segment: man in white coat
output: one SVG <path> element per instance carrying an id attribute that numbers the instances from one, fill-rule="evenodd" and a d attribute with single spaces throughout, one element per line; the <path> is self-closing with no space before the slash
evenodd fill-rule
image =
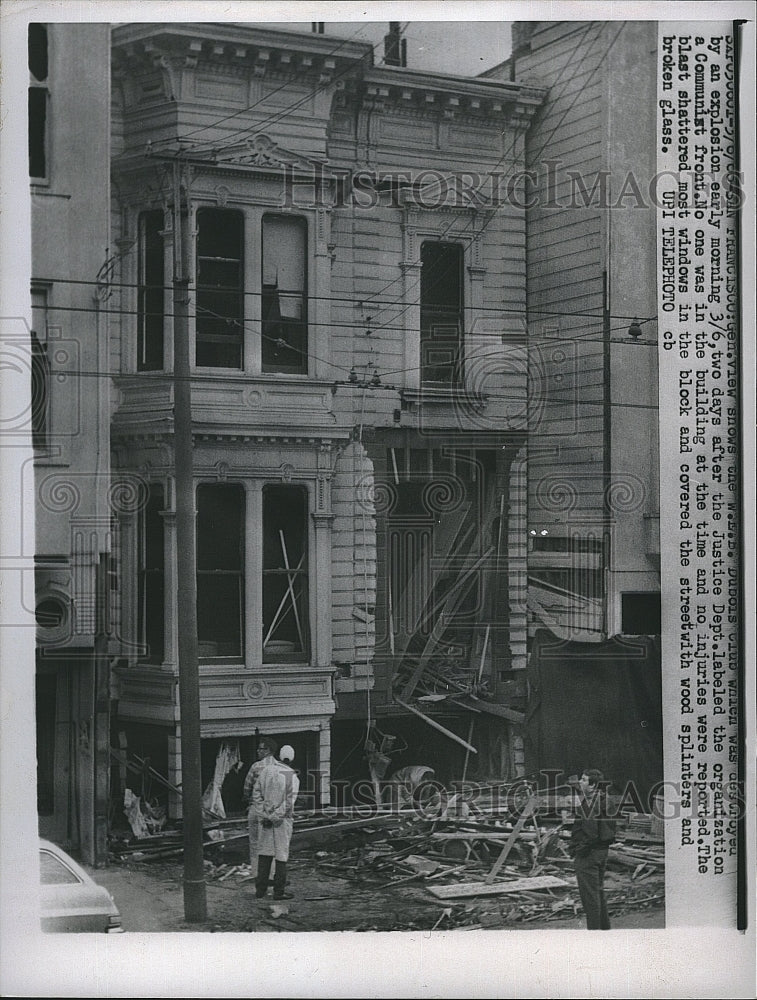
<path id="1" fill-rule="evenodd" d="M 252 807 L 252 790 L 257 779 L 267 760 L 273 757 L 278 752 L 278 746 L 272 738 L 264 736 L 259 740 L 256 752 L 257 758 L 251 766 L 246 776 L 243 787 L 243 802 L 249 806 L 248 815 L 248 837 L 251 875 L 256 878 L 258 871 L 258 833 L 259 821 Z"/>
<path id="2" fill-rule="evenodd" d="M 271 755 L 265 758 L 252 789 L 252 811 L 258 821 L 258 872 L 256 880 L 256 898 L 263 898 L 267 894 L 272 864 L 275 858 L 273 889 L 274 899 L 291 898 L 291 894 L 285 892 L 289 846 L 293 830 L 293 816 L 294 806 L 299 790 L 299 780 L 297 774 L 287 763 L 294 760 L 294 750 L 289 746 L 283 746 L 280 753 L 280 761 Z"/>

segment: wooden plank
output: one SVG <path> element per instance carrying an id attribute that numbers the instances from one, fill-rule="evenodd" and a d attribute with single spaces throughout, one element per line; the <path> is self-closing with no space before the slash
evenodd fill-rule
<path id="1" fill-rule="evenodd" d="M 446 597 L 438 618 L 427 641 L 418 663 L 401 693 L 403 699 L 410 697 L 426 667 L 427 662 L 450 624 L 450 620 L 467 593 L 467 584 L 478 567 L 491 555 L 491 547 L 461 574 L 452 586 Z"/>
<path id="2" fill-rule="evenodd" d="M 529 816 L 533 813 L 534 805 L 534 800 L 532 796 L 526 803 L 523 810 L 516 823 L 497 860 L 484 881 L 488 884 L 492 883 L 497 874 L 504 863 L 512 848 L 519 836 Z"/>
<path id="3" fill-rule="evenodd" d="M 570 888 L 572 884 L 556 876 L 546 875 L 544 876 L 528 877 L 507 882 L 488 884 L 479 882 L 454 884 L 445 886 L 426 886 L 427 891 L 441 899 L 506 894 L 529 891 L 558 888 Z"/>
<path id="4" fill-rule="evenodd" d="M 439 723 L 412 706 L 395 697 L 395 701 L 404 708 L 418 716 L 431 726 L 474 753 L 477 753 L 477 749 L 457 735 Z"/>

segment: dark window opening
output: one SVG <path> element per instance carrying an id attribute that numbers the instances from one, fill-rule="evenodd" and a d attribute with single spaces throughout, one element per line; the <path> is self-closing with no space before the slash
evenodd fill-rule
<path id="1" fill-rule="evenodd" d="M 28 67 L 31 73 L 38 82 L 46 81 L 48 74 L 48 39 L 47 28 L 44 24 L 32 23 L 28 25 Z"/>
<path id="2" fill-rule="evenodd" d="M 51 629 L 56 629 L 61 627 L 65 623 L 66 617 L 66 609 L 64 603 L 57 598 L 50 597 L 42 599 L 35 607 L 35 620 L 37 625 L 42 628 Z"/>
<path id="3" fill-rule="evenodd" d="M 37 811 L 40 816 L 51 816 L 54 811 L 54 779 L 57 673 L 46 673 L 36 675 L 36 703 L 35 707 L 36 723 L 37 789 Z"/>
<path id="4" fill-rule="evenodd" d="M 309 656 L 309 622 L 307 536 L 308 499 L 306 490 L 301 487 L 265 486 L 263 495 L 263 662 L 302 661 Z"/>
<path id="5" fill-rule="evenodd" d="M 145 659 L 156 664 L 163 661 L 165 638 L 164 632 L 165 610 L 164 584 L 165 570 L 164 539 L 164 524 L 162 513 L 164 506 L 164 490 L 161 484 L 150 484 L 147 501 L 140 513 L 139 538 L 140 545 L 138 575 L 138 621 L 139 639 L 146 646 Z"/>
<path id="6" fill-rule="evenodd" d="M 162 370 L 164 362 L 164 245 L 162 233 L 164 222 L 163 211 L 153 210 L 141 214 L 139 222 L 139 276 L 138 299 L 138 347 L 137 368 L 140 372 Z"/>
<path id="7" fill-rule="evenodd" d="M 243 653 L 244 613 L 244 493 L 240 484 L 201 484 L 197 490 L 197 618 L 199 654 L 205 657 L 241 657 Z"/>
<path id="8" fill-rule="evenodd" d="M 421 280 L 420 284 L 421 328 L 421 382 L 455 385 L 461 381 L 462 373 L 463 301 L 463 249 L 460 244 L 428 241 L 421 245 Z"/>
<path id="9" fill-rule="evenodd" d="M 241 212 L 207 208 L 198 210 L 196 320 L 196 363 L 198 367 L 243 368 L 244 314 L 243 253 L 244 221 Z"/>
<path id="10" fill-rule="evenodd" d="M 623 634 L 634 635 L 661 635 L 661 596 L 659 592 L 645 592 L 643 593 L 622 593 L 621 598 L 621 613 L 622 619 L 621 630 Z"/>
<path id="11" fill-rule="evenodd" d="M 307 224 L 303 218 L 272 215 L 263 217 L 262 236 L 262 337 L 261 354 L 263 371 L 294 374 L 308 374 L 307 283 Z"/>
<path id="12" fill-rule="evenodd" d="M 47 448 L 48 440 L 49 412 L 50 367 L 46 346 L 39 341 L 36 332 L 31 330 L 31 418 L 33 447 L 39 449 Z"/>
<path id="13" fill-rule="evenodd" d="M 46 147 L 48 91 L 41 87 L 30 87 L 28 94 L 28 145 L 29 173 L 32 178 L 45 178 L 47 174 L 47 162 Z"/>

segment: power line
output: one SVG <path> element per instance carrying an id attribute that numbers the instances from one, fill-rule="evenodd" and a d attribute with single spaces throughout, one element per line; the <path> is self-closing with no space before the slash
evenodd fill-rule
<path id="1" fill-rule="evenodd" d="M 605 314 L 579 311 L 574 312 L 540 309 L 526 307 L 521 309 L 507 306 L 482 306 L 474 308 L 468 306 L 476 315 L 483 313 L 493 313 L 511 315 L 531 315 L 548 316 L 563 319 L 579 318 L 602 320 Z M 70 284 L 103 287 L 103 283 L 91 280 L 34 276 L 31 280 L 35 282 L 53 284 Z M 330 295 L 326 296 L 306 295 L 307 302 L 325 301 L 350 304 L 356 307 L 365 304 L 366 300 L 345 296 Z M 172 285 L 152 284 L 147 285 L 128 282 L 108 282 L 106 288 L 117 288 L 171 291 Z M 620 314 L 610 314 L 611 319 L 620 321 L 637 319 L 640 325 L 657 320 L 657 316 L 642 317 Z M 324 323 L 309 322 L 307 326 L 317 326 L 362 327 L 371 325 L 366 319 L 353 324 L 336 322 Z M 100 312 L 104 310 L 82 307 L 57 307 L 48 305 L 48 308 L 65 310 L 66 308 L 86 312 Z M 246 297 L 262 297 L 263 291 L 243 291 L 236 294 Z M 138 310 L 107 310 L 125 315 L 139 315 Z M 386 330 L 405 331 L 405 327 L 394 327 L 386 326 Z M 189 283 L 190 290 L 197 290 L 204 287 Z M 392 300 L 388 307 L 393 304 L 402 305 L 401 300 Z M 417 302 L 410 303 L 411 307 L 421 304 Z M 164 316 L 172 316 L 169 312 Z"/>

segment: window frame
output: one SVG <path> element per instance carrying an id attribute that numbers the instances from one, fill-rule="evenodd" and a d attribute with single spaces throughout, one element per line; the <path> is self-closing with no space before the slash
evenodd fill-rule
<path id="1" fill-rule="evenodd" d="M 139 213 L 137 222 L 138 232 L 138 247 L 137 316 L 137 345 L 136 368 L 137 372 L 148 371 L 165 371 L 165 322 L 166 318 L 165 297 L 165 246 L 163 234 L 166 222 L 163 209 L 145 209 Z M 150 236 L 146 231 L 148 221 L 152 219 L 157 220 L 159 216 L 161 221 L 153 235 L 160 241 L 160 284 L 156 285 L 147 281 L 148 255 L 147 242 Z M 148 318 L 156 314 L 150 310 L 150 292 L 159 291 L 160 300 L 159 324 L 157 318 L 155 322 L 156 331 L 147 332 Z M 143 362 L 142 358 L 146 351 L 148 339 L 152 340 L 156 333 L 159 325 L 159 350 L 155 347 L 155 354 L 159 356 L 160 363 Z"/>
<path id="2" fill-rule="evenodd" d="M 246 649 L 245 635 L 247 612 L 245 601 L 246 587 L 246 530 L 247 502 L 244 486 L 238 482 L 207 481 L 198 483 L 195 489 L 196 515 L 196 589 L 198 657 L 203 662 L 244 662 Z M 205 546 L 200 537 L 204 526 L 202 521 L 207 512 L 203 510 L 202 496 L 209 490 L 234 490 L 239 498 L 238 517 L 238 545 L 237 550 L 238 568 L 202 565 Z M 234 649 L 228 652 L 203 649 L 203 645 L 217 644 L 217 640 L 200 636 L 204 625 L 202 603 L 205 598 L 204 583 L 209 579 L 233 578 L 237 580 L 238 620 L 236 624 L 238 641 Z M 228 537 L 228 528 L 219 526 L 218 530 Z"/>
<path id="3" fill-rule="evenodd" d="M 308 218 L 303 215 L 264 211 L 260 217 L 260 264 L 259 268 L 260 292 L 260 370 L 263 375 L 291 375 L 306 376 L 310 374 L 309 280 L 310 282 L 309 251 L 310 227 Z M 299 364 L 275 366 L 266 360 L 266 337 L 270 337 L 270 332 L 266 333 L 266 325 L 276 321 L 266 316 L 266 285 L 264 281 L 266 261 L 266 222 L 270 219 L 287 220 L 301 227 L 303 235 L 303 289 L 300 293 L 303 318 L 298 323 L 301 346 L 292 349 L 302 354 L 302 359 Z M 292 294 L 289 290 L 279 289 L 279 293 Z M 282 325 L 287 326 L 287 319 L 278 319 Z"/>
<path id="4" fill-rule="evenodd" d="M 46 25 L 39 22 L 31 22 L 27 28 L 28 68 L 27 124 L 28 134 L 28 170 L 30 183 L 36 185 L 48 185 L 50 176 L 50 111 L 51 101 L 49 83 L 51 56 L 50 34 Z M 44 41 L 44 76 L 38 77 L 31 67 L 31 57 L 32 29 L 42 29 Z M 38 152 L 41 157 L 43 169 L 42 173 L 32 172 L 33 146 L 39 146 Z M 42 108 L 32 108 L 33 101 L 41 100 Z M 41 123 L 33 112 L 42 110 Z M 41 94 L 41 98 L 31 96 Z"/>
<path id="5" fill-rule="evenodd" d="M 465 316 L 466 304 L 465 270 L 466 248 L 464 242 L 452 239 L 442 240 L 433 236 L 428 236 L 420 241 L 419 256 L 421 271 L 419 286 L 419 361 L 421 385 L 433 388 L 459 389 L 464 383 Z M 444 306 L 424 305 L 424 257 L 424 250 L 431 247 L 438 248 L 456 248 L 459 266 L 458 280 L 459 304 L 454 314 L 449 313 L 449 322 L 435 323 L 428 320 L 435 313 L 444 314 Z M 424 360 L 424 355 L 432 350 L 436 331 L 456 327 L 456 336 L 454 340 L 443 335 L 438 338 L 438 350 L 446 351 L 452 346 L 455 358 L 449 362 Z M 429 378 L 426 372 L 449 368 L 449 375 L 443 378 Z"/>
<path id="6" fill-rule="evenodd" d="M 245 370 L 246 263 L 246 230 L 248 223 L 247 214 L 240 209 L 221 207 L 214 205 L 202 205 L 197 208 L 196 216 L 195 261 L 195 284 L 194 365 L 196 369 L 240 372 Z M 236 217 L 239 223 L 239 256 L 228 256 L 201 254 L 202 228 L 203 217 L 210 215 Z M 202 284 L 201 279 L 202 261 L 222 264 L 236 263 L 238 279 L 237 285 Z M 218 358 L 212 363 L 200 362 L 201 344 L 208 349 L 214 343 L 239 351 L 234 365 L 219 363 Z M 237 301 L 236 314 L 217 313 L 202 304 L 203 296 L 212 294 L 234 296 Z M 207 323 L 222 321 L 238 326 L 238 335 L 234 338 L 211 332 L 199 332 L 205 318 L 202 311 L 206 309 L 214 315 Z"/>
<path id="7" fill-rule="evenodd" d="M 137 535 L 137 636 L 140 647 L 144 647 L 147 652 L 139 657 L 142 662 L 154 664 L 163 662 L 166 654 L 167 632 L 165 627 L 166 613 L 166 593 L 165 522 L 163 518 L 167 494 L 164 484 L 159 482 L 148 483 L 148 497 L 144 505 L 140 508 Z M 156 523 L 160 525 L 159 542 L 155 547 L 159 557 L 156 566 L 148 565 L 149 530 L 147 522 L 148 510 L 153 500 L 159 506 L 155 512 L 158 519 Z M 148 606 L 148 582 L 156 578 L 160 583 L 161 600 L 151 612 Z M 160 640 L 156 649 L 152 650 L 150 640 L 151 631 L 147 613 L 157 616 L 157 620 L 161 623 Z"/>
<path id="8" fill-rule="evenodd" d="M 272 482 L 263 484 L 261 508 L 261 553 L 260 574 L 262 599 L 261 634 L 261 658 L 264 665 L 279 663 L 309 663 L 312 655 L 313 635 L 310 613 L 311 586 L 310 575 L 311 543 L 310 520 L 310 492 L 306 483 L 278 483 Z M 289 492 L 300 494 L 302 507 L 302 538 L 298 562 L 287 547 L 288 570 L 285 566 L 268 566 L 266 558 L 267 498 L 271 497 L 274 492 L 278 493 Z M 276 639 L 275 624 L 280 610 L 279 606 L 269 622 L 266 611 L 267 579 L 278 578 L 286 576 L 291 583 L 291 591 L 287 585 L 287 593 L 293 593 L 299 617 L 295 622 L 295 627 L 300 637 L 300 647 L 289 650 L 266 648 L 271 641 L 290 641 Z M 303 586 L 299 594 L 296 593 L 296 581 L 302 581 Z M 285 611 L 278 619 L 279 623 L 284 619 Z M 286 595 L 280 600 L 283 607 Z M 280 497 L 277 507 L 281 508 Z"/>

